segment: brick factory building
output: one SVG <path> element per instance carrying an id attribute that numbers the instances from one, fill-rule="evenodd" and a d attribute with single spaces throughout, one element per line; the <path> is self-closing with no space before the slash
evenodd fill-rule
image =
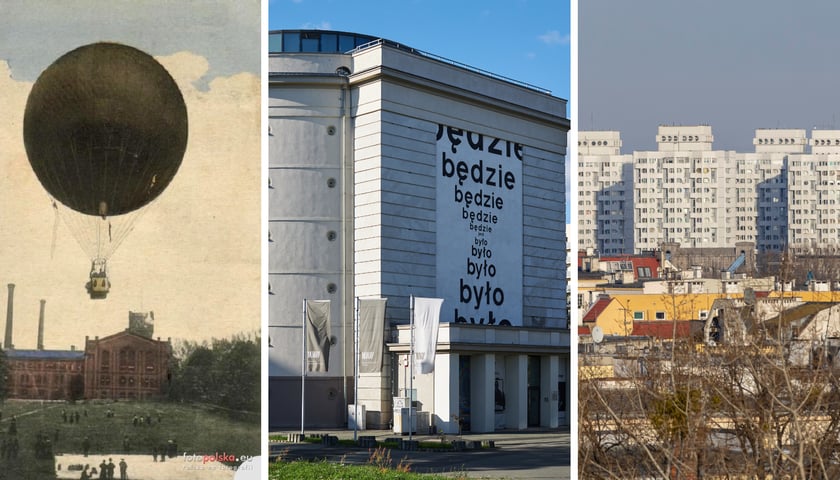
<path id="1" fill-rule="evenodd" d="M 16 349 L 11 340 L 14 284 L 9 284 L 6 337 L 3 347 L 8 368 L 5 378 L 8 398 L 43 400 L 100 399 L 143 400 L 161 397 L 169 375 L 172 356 L 171 342 L 152 338 L 153 328 L 153 313 L 129 312 L 129 327 L 124 330 L 102 338 L 85 338 L 84 350 L 47 350 L 43 349 L 43 299 L 39 321 L 38 345 L 36 349 Z"/>

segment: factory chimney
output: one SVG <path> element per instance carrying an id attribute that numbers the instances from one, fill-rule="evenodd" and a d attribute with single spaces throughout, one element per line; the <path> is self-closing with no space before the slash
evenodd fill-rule
<path id="1" fill-rule="evenodd" d="M 40 308 L 38 328 L 37 347 L 38 350 L 44 350 L 44 332 L 45 310 L 45 300 L 41 298 L 40 303 Z"/>
<path id="2" fill-rule="evenodd" d="M 5 331 L 5 339 L 3 344 L 3 348 L 8 350 L 13 348 L 12 339 L 13 314 L 14 292 L 15 284 L 11 283 L 8 286 L 8 292 L 7 311 Z"/>

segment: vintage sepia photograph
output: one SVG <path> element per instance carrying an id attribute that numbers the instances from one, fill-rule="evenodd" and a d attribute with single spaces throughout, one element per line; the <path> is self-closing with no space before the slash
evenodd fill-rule
<path id="1" fill-rule="evenodd" d="M 261 3 L 214 0 L 199 3 L 152 0 L 140 2 L 56 1 L 4 1 L 0 32 L 0 272 L 5 310 L 0 367 L 0 479 L 102 478 L 161 479 L 260 478 L 253 457 L 260 455 L 261 257 Z"/>

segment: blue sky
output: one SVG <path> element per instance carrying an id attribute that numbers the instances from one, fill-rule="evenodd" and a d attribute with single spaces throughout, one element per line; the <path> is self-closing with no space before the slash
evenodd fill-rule
<path id="1" fill-rule="evenodd" d="M 544 0 L 491 0 L 480 2 L 466 2 L 431 0 L 410 0 L 401 2 L 325 0 L 269 0 L 269 30 L 306 28 L 339 30 L 381 37 L 481 69 L 550 90 L 553 95 L 569 99 L 570 84 L 569 53 L 570 14 L 568 1 Z"/>

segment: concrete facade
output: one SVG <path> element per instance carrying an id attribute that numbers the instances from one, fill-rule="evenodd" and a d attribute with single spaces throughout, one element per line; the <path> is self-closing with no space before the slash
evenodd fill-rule
<path id="1" fill-rule="evenodd" d="M 813 130 L 809 139 L 804 129 L 757 129 L 753 141 L 755 152 L 714 151 L 711 126 L 660 126 L 656 135 L 657 150 L 621 154 L 619 132 L 580 132 L 578 212 L 581 232 L 578 245 L 580 249 L 593 248 L 603 255 L 656 250 L 663 242 L 678 243 L 685 249 L 731 248 L 739 243 L 754 243 L 755 253 L 780 252 L 789 247 L 798 252 L 812 254 L 840 252 L 840 227 L 837 223 L 838 206 L 836 170 L 840 162 L 840 130 Z M 614 208 L 617 194 L 626 200 L 618 204 L 623 210 Z M 633 174 L 624 173 L 630 167 Z"/>
<path id="2" fill-rule="evenodd" d="M 359 375 L 358 402 L 366 407 L 368 426 L 387 426 L 392 421 L 392 397 L 406 394 L 400 382 L 400 353 L 408 348 L 394 327 L 409 324 L 409 296 L 445 298 L 440 326 L 459 324 L 491 332 L 498 328 L 518 328 L 565 334 L 565 344 L 548 347 L 538 355 L 568 359 L 564 177 L 565 141 L 570 122 L 565 117 L 566 102 L 546 92 L 458 65 L 388 41 L 339 32 L 275 32 L 273 36 L 320 38 L 320 52 L 287 51 L 283 43 L 269 58 L 270 193 L 269 314 L 269 426 L 292 426 L 300 423 L 301 325 L 303 299 L 330 299 L 334 343 L 329 371 L 306 374 L 306 406 L 319 411 L 318 418 L 306 416 L 307 426 L 343 426 L 353 390 L 352 334 L 353 298 L 387 298 L 385 339 L 389 346 L 381 373 Z M 445 388 L 457 386 L 466 361 L 477 373 L 472 397 L 483 412 L 494 401 L 485 398 L 497 385 L 488 373 L 501 363 L 488 352 L 454 348 L 440 356 L 433 378 L 416 378 L 416 394 L 441 428 L 452 430 L 451 415 L 459 412 L 459 393 Z M 323 47 L 335 35 L 357 45 L 352 51 L 339 53 Z M 473 240 L 493 252 L 492 260 L 470 250 Z M 475 428 L 485 430 L 496 424 L 483 417 Z M 547 375 L 566 373 L 549 365 Z M 310 392 L 310 386 L 322 385 L 321 393 Z M 464 301 L 464 291 L 470 291 L 471 302 Z"/>
<path id="3" fill-rule="evenodd" d="M 620 131 L 596 131 L 594 132 L 579 132 L 578 145 L 578 201 L 579 221 L 578 248 L 582 250 L 593 249 L 604 255 L 620 254 L 633 251 L 633 182 L 632 155 L 621 155 L 620 150 L 621 146 Z"/>

